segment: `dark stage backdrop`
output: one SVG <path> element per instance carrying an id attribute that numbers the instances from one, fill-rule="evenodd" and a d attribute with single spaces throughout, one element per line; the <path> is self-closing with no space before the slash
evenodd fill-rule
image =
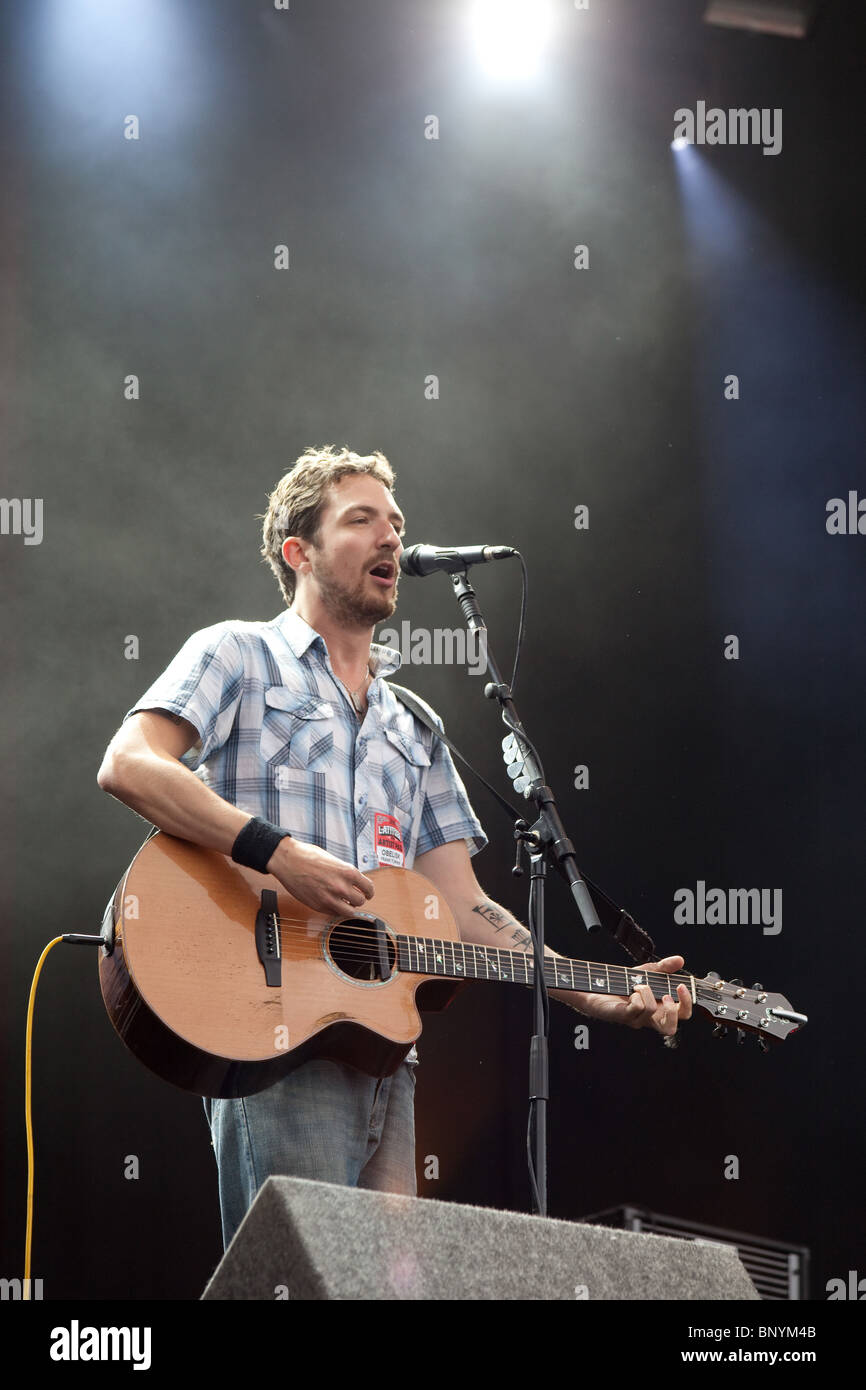
<path id="1" fill-rule="evenodd" d="M 557 6 L 559 33 L 537 82 L 496 83 L 479 72 L 455 3 L 227 0 L 63 4 L 32 0 L 3 17 L 2 403 L 3 411 L 3 1092 L 2 1277 L 22 1274 L 24 1226 L 24 1030 L 28 988 L 42 946 L 62 930 L 97 931 L 104 903 L 146 831 L 142 821 L 95 785 L 102 753 L 124 714 L 193 631 L 227 618 L 271 619 L 283 601 L 258 551 L 266 495 L 306 446 L 326 443 L 389 456 L 411 543 L 508 543 L 524 552 L 530 575 L 528 630 L 516 695 L 585 870 L 692 969 L 760 981 L 809 1015 L 809 1026 L 767 1054 L 714 1038 L 697 1015 L 674 1053 L 653 1034 L 591 1024 L 553 1004 L 550 1214 L 570 1219 L 622 1202 L 812 1247 L 814 1297 L 865 1261 L 859 1215 L 865 1154 L 860 1101 L 864 753 L 863 314 L 861 129 L 854 96 L 865 30 L 860 6 L 826 3 L 807 42 L 708 28 L 690 0 Z M 216 1170 L 200 1101 L 153 1078 L 124 1050 L 103 1013 L 93 952 L 56 949 L 38 991 L 33 1061 L 37 1170 L 33 1272 L 48 1299 L 193 1299 L 221 1255 Z M 477 984 L 423 1029 L 417 1096 L 419 1186 L 422 1195 L 526 1210 L 525 1106 L 529 996 Z M 406 663 L 403 680 L 437 707 L 453 737 L 504 791 L 499 722 L 479 675 L 441 659 Z M 734 143 L 671 149 L 676 111 L 699 106 L 783 112 L 780 149 Z M 509 823 L 467 774 L 467 786 L 491 842 L 474 863 L 485 890 L 525 919 L 526 880 L 513 880 Z M 475 571 L 495 653 L 510 670 L 521 591 L 516 564 Z M 397 634 L 458 629 L 460 616 L 445 576 L 401 584 Z M 677 903 L 708 890 L 760 889 L 762 919 L 676 922 Z M 549 941 L 568 954 L 620 962 L 617 947 L 582 934 L 560 881 L 550 883 Z"/>

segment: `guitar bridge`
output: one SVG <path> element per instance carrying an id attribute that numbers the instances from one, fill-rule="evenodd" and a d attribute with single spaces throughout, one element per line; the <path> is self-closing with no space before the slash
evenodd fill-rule
<path id="1" fill-rule="evenodd" d="M 274 891 L 265 889 L 261 894 L 261 906 L 256 916 L 255 931 L 256 948 L 259 960 L 264 969 L 266 983 L 267 987 L 279 987 L 281 983 L 281 955 L 277 896 Z"/>

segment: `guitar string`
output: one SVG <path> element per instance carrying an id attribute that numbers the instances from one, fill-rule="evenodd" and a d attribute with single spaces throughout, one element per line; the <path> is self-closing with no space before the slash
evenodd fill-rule
<path id="1" fill-rule="evenodd" d="M 577 967 L 588 975 L 605 973 L 607 983 L 611 983 L 605 972 L 609 971 L 627 975 L 639 974 L 647 976 L 645 983 L 662 988 L 663 983 L 682 983 L 691 990 L 693 984 L 697 996 L 703 999 L 738 997 L 722 993 L 727 982 L 721 982 L 722 988 L 705 985 L 690 973 L 685 971 L 667 973 L 636 965 L 630 967 L 621 964 L 586 961 L 563 956 L 557 963 L 552 959 L 546 962 L 550 972 L 565 968 L 571 969 Z M 354 955 L 343 951 L 345 961 L 362 964 L 370 961 L 369 939 L 372 925 L 350 925 L 328 919 L 321 924 L 313 924 L 313 933 L 343 927 L 341 934 L 343 941 L 354 938 L 354 942 L 365 947 L 363 954 Z M 465 959 L 466 947 L 476 951 L 504 953 L 508 956 L 525 957 L 530 961 L 529 969 L 535 968 L 531 952 L 518 951 L 508 947 L 498 947 L 451 938 L 414 937 L 399 932 L 405 948 L 418 939 L 427 942 L 435 941 L 444 946 L 460 947 Z M 292 933 L 298 936 L 310 936 L 310 919 L 306 917 L 293 917 L 281 914 L 279 932 L 281 944 Z M 403 972 L 408 973 L 438 973 L 434 970 L 428 972 Z M 747 995 L 738 996 L 742 1000 L 747 1001 Z M 477 967 L 477 959 L 471 963 Z"/>
<path id="2" fill-rule="evenodd" d="M 693 981 L 696 993 L 703 998 L 718 998 L 721 991 L 714 988 L 702 987 L 699 981 L 686 971 L 668 973 L 649 970 L 639 966 L 629 967 L 614 963 L 609 964 L 564 957 L 557 963 L 552 960 L 546 963 L 555 974 L 556 969 L 579 967 L 589 975 L 594 972 L 618 971 L 628 975 L 641 974 L 658 984 L 675 981 L 690 988 Z M 314 925 L 313 932 L 323 932 L 331 927 L 335 929 L 343 926 L 342 939 L 354 937 L 358 945 L 365 944 L 364 954 L 354 955 L 343 952 L 343 959 L 362 964 L 370 961 L 369 940 L 372 926 L 353 926 L 329 919 L 319 926 Z M 408 946 L 416 940 L 433 941 L 461 948 L 464 954 L 467 947 L 486 952 L 503 952 L 510 956 L 530 959 L 530 969 L 535 968 L 529 951 L 523 952 L 504 947 L 500 948 L 479 943 L 465 942 L 458 938 L 446 938 L 412 937 L 402 932 L 403 944 Z M 279 932 L 281 943 L 291 933 L 310 937 L 310 919 L 281 915 Z M 403 973 L 438 973 L 432 971 Z"/>
<path id="3" fill-rule="evenodd" d="M 713 987 L 708 987 L 686 972 L 672 973 L 640 970 L 635 973 L 645 974 L 653 978 L 646 981 L 653 988 L 653 981 L 659 989 L 663 988 L 661 982 L 683 984 L 690 990 L 693 982 L 697 999 L 709 1001 L 720 998 L 721 992 Z M 435 940 L 442 944 L 464 948 L 464 961 L 466 947 L 473 947 L 475 951 L 504 951 L 508 955 L 528 959 L 528 970 L 534 969 L 534 962 L 530 952 L 511 951 L 507 948 L 488 947 L 481 943 L 464 942 L 453 938 L 414 938 L 403 934 L 402 946 L 407 947 L 417 939 L 429 942 Z M 559 962 L 560 969 L 564 960 L 569 966 L 579 966 L 586 972 L 588 985 L 592 971 L 618 971 L 632 973 L 632 969 L 621 965 L 582 961 L 565 957 Z M 406 970 L 400 967 L 400 974 L 428 974 L 434 977 L 458 981 L 468 978 L 459 973 L 439 972 L 432 968 L 428 970 Z M 356 954 L 343 950 L 339 959 L 348 963 L 364 965 L 372 962 L 369 947 L 366 942 L 363 954 Z M 283 921 L 298 921 L 300 926 L 287 928 L 287 932 L 308 936 L 307 927 L 308 919 L 283 919 Z M 517 981 L 502 972 L 502 966 L 488 961 L 493 967 L 497 977 L 504 982 L 527 983 L 524 981 Z M 618 997 L 630 997 L 620 993 L 613 987 L 617 982 L 606 976 L 606 982 L 612 988 L 600 992 L 609 993 Z M 547 964 L 546 977 L 557 974 L 555 964 L 551 959 Z M 575 992 L 592 993 L 592 989 L 584 989 L 579 985 L 574 985 Z M 362 940 L 369 935 L 360 928 L 356 935 Z M 478 969 L 477 959 L 470 962 L 473 968 Z M 559 982 L 554 978 L 549 981 L 555 988 Z M 468 977 L 478 979 L 483 977 L 476 974 Z M 669 988 L 664 991 L 673 995 L 674 991 Z M 284 933 L 282 928 L 280 933 L 281 943 Z M 721 996 L 729 999 L 733 997 L 729 994 Z"/>
<path id="4" fill-rule="evenodd" d="M 370 940 L 373 924 L 358 924 L 329 919 L 320 924 L 312 923 L 312 932 L 309 932 L 310 918 L 291 917 L 280 914 L 280 940 L 290 934 L 303 935 L 321 934 L 330 929 L 342 929 L 342 937 L 354 937 L 359 943 Z M 629 974 L 648 974 L 660 979 L 677 979 L 684 983 L 694 978 L 689 971 L 664 972 L 637 965 L 627 966 L 617 963 L 602 963 L 560 956 L 560 962 L 584 966 L 591 970 L 603 971 L 608 970 L 625 972 Z M 499 951 L 518 956 L 532 954 L 507 947 L 499 947 L 486 943 L 464 941 L 460 938 L 417 937 L 404 933 L 394 933 L 408 943 L 418 940 L 428 942 L 435 941 L 442 944 L 487 951 Z M 300 925 L 283 926 L 288 923 L 296 923 Z"/>
<path id="5" fill-rule="evenodd" d="M 344 941 L 348 938 L 359 945 L 364 944 L 368 949 L 365 955 L 347 958 L 359 960 L 369 959 L 369 943 L 372 932 L 372 922 L 369 926 L 327 921 L 321 924 L 313 924 L 313 931 L 309 931 L 309 919 L 280 915 L 280 942 L 292 933 L 298 936 L 314 936 L 332 928 L 341 931 L 341 936 Z M 658 981 L 675 980 L 688 986 L 694 977 L 688 972 L 665 972 L 649 970 L 640 966 L 629 967 L 614 963 L 607 964 L 580 960 L 576 958 L 562 957 L 557 963 L 552 959 L 547 962 L 551 967 L 578 966 L 590 972 L 620 971 L 630 975 L 639 974 L 651 977 Z M 531 953 L 453 938 L 414 937 L 403 933 L 397 933 L 398 939 L 402 935 L 404 944 L 410 944 L 417 940 L 455 946 L 462 949 L 471 948 L 477 951 L 501 952 L 511 956 L 531 958 Z M 297 922 L 298 926 L 284 925 Z"/>

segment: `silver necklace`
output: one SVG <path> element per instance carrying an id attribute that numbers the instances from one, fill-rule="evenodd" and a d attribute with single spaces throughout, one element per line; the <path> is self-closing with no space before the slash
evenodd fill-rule
<path id="1" fill-rule="evenodd" d="M 356 698 L 366 683 L 368 677 L 372 677 L 373 674 L 368 663 L 361 684 L 352 692 L 346 683 L 341 681 L 348 692 L 355 712 L 359 717 L 363 714 L 363 710 L 360 706 Z"/>

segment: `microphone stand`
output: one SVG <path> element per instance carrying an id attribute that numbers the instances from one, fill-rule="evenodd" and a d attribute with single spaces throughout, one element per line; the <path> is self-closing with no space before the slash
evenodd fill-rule
<path id="1" fill-rule="evenodd" d="M 528 920 L 533 949 L 534 1022 L 530 1050 L 529 1118 L 535 1146 L 528 1137 L 528 1157 L 535 1215 L 547 1216 L 547 1104 L 549 1097 L 549 1009 L 544 970 L 544 910 L 547 864 L 550 855 L 569 882 L 572 895 L 586 930 L 594 934 L 601 926 L 590 894 L 577 866 L 574 848 L 565 831 L 551 790 L 545 783 L 543 770 L 526 736 L 508 685 L 504 682 L 486 639 L 487 628 L 465 568 L 450 575 L 454 591 L 470 632 L 484 633 L 486 662 L 491 681 L 483 689 L 486 698 L 499 700 L 502 719 L 513 735 L 502 743 L 507 750 L 516 746 L 516 752 L 507 751 L 507 760 L 522 760 L 524 796 L 535 804 L 537 818 L 531 827 L 523 820 L 516 822 L 517 857 L 514 872 L 519 875 L 521 850 L 526 847 L 531 863 Z"/>

